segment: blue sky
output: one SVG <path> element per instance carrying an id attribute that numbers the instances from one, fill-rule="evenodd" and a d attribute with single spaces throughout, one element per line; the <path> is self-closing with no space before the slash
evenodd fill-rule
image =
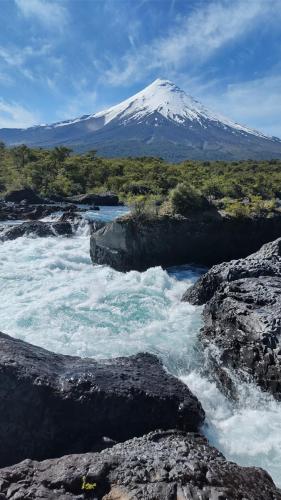
<path id="1" fill-rule="evenodd" d="M 98 111 L 120 101 L 138 91 L 158 77 L 170 79 L 207 106 L 237 121 L 272 135 L 281 136 L 281 0 L 0 0 L 0 127 L 28 126 L 40 123 L 48 123 Z"/>

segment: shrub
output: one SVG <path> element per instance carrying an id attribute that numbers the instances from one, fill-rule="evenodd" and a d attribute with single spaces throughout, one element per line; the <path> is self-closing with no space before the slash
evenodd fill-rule
<path id="1" fill-rule="evenodd" d="M 180 183 L 171 191 L 170 195 L 170 199 L 172 207 L 173 212 L 184 215 L 188 214 L 190 212 L 197 211 L 203 209 L 207 202 L 207 200 L 202 196 L 200 192 L 191 185 L 188 185 L 184 183 Z"/>
<path id="2" fill-rule="evenodd" d="M 228 204 L 225 205 L 225 212 L 230 215 L 238 218 L 249 217 L 251 213 L 250 207 L 247 205 L 245 205 L 238 201 L 233 201 Z"/>

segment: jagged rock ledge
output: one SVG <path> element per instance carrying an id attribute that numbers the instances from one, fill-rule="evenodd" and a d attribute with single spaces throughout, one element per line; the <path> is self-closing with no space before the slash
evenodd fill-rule
<path id="1" fill-rule="evenodd" d="M 0 467 L 15 463 L 26 458 L 31 458 L 40 460 L 72 453 L 79 453 L 98 450 L 107 447 L 109 441 L 123 441 L 159 428 L 166 429 L 175 428 L 191 431 L 197 431 L 204 420 L 204 412 L 199 402 L 184 383 L 167 373 L 158 359 L 152 354 L 139 354 L 134 356 L 98 361 L 91 359 L 56 354 L 0 333 Z"/>
<path id="2" fill-rule="evenodd" d="M 39 204 L 31 205 L 33 204 L 19 203 L 19 204 L 2 201 L 0 199 L 0 221 L 8 221 L 21 220 L 37 220 L 50 215 L 56 212 L 61 211 L 61 206 L 53 205 Z"/>
<path id="3" fill-rule="evenodd" d="M 245 218 L 244 219 L 224 217 L 217 214 L 203 214 L 189 218 L 178 216 L 140 217 L 126 216 L 118 219 L 95 233 L 91 237 L 91 257 L 94 264 L 106 264 L 120 271 L 137 270 L 144 270 L 150 267 L 160 265 L 164 267 L 190 263 L 209 266 L 229 259 L 244 257 L 257 250 L 261 245 L 274 239 L 281 235 L 281 216 L 277 215 L 270 218 L 260 217 L 255 219 Z"/>
<path id="4" fill-rule="evenodd" d="M 233 369 L 242 378 L 252 379 L 263 389 L 273 394 L 276 399 L 281 400 L 281 245 L 281 237 L 275 241 L 265 245 L 257 252 L 244 259 L 236 260 L 215 266 L 199 279 L 196 284 L 185 293 L 183 299 L 194 304 L 202 304 L 207 302 L 203 312 L 204 320 L 204 325 L 200 336 L 209 358 L 210 364 L 217 379 L 223 389 L 235 397 L 235 388 L 231 376 Z"/>
<path id="5" fill-rule="evenodd" d="M 52 202 L 68 203 L 108 206 L 115 206 L 123 204 L 119 201 L 119 197 L 115 193 L 109 192 L 94 194 L 95 193 L 81 194 L 67 197 L 56 195 L 52 195 L 47 199 L 43 198 L 39 195 L 32 189 L 27 187 L 11 191 L 4 196 L 4 202 L 20 203 L 24 202 L 29 205 L 40 205 Z"/>
<path id="6" fill-rule="evenodd" d="M 14 240 L 20 237 L 25 236 L 31 235 L 39 237 L 58 236 L 69 236 L 73 234 L 72 224 L 67 221 L 48 222 L 36 221 L 26 222 L 9 227 L 2 227 L 0 234 L 0 241 Z"/>
<path id="7" fill-rule="evenodd" d="M 71 455 L 41 462 L 26 460 L 14 466 L 0 470 L 0 498 L 9 500 L 23 498 L 52 500 L 56 498 L 65 500 L 89 498 L 108 500 L 181 500 L 186 499 L 193 500 L 204 499 L 215 500 L 219 499 L 244 500 L 281 500 L 281 491 L 277 489 L 269 475 L 261 469 L 253 467 L 242 467 L 227 461 L 222 454 L 208 444 L 205 438 L 197 434 L 174 431 L 158 431 L 114 446 L 99 453 L 90 453 L 82 455 Z"/>

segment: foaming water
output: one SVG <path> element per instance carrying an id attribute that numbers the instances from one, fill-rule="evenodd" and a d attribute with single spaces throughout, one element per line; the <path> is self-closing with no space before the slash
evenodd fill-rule
<path id="1" fill-rule="evenodd" d="M 277 485 L 281 486 L 281 404 L 276 401 L 269 394 L 263 393 L 256 385 L 243 383 L 238 384 L 239 400 L 235 403 L 229 401 L 218 389 L 215 384 L 204 377 L 197 371 L 193 371 L 187 375 L 181 378 L 199 398 L 206 412 L 207 417 L 203 429 L 204 434 L 208 437 L 210 443 L 217 447 L 229 459 L 246 466 L 259 466 L 268 471 Z"/>
<path id="2" fill-rule="evenodd" d="M 255 465 L 264 467 L 281 486 L 281 405 L 252 385 L 244 384 L 239 386 L 239 401 L 234 404 L 227 400 L 212 382 L 201 373 L 203 358 L 197 342 L 197 334 L 201 324 L 201 309 L 179 301 L 182 294 L 198 277 L 203 270 L 184 266 L 165 271 L 158 266 L 141 273 L 133 271 L 125 274 L 113 270 L 105 266 L 92 266 L 89 255 L 89 239 L 86 226 L 82 225 L 74 238 L 21 238 L 0 244 L 0 320 L 1 330 L 16 337 L 57 352 L 98 358 L 132 354 L 141 351 L 149 351 L 161 357 L 169 370 L 184 380 L 201 401 L 206 412 L 207 418 L 203 430 L 211 442 L 229 458 L 244 465 Z M 116 209 L 102 210 L 98 213 L 100 219 L 111 220 Z"/>
<path id="3" fill-rule="evenodd" d="M 89 256 L 89 236 L 82 235 L 71 238 L 20 238 L 0 245 L 0 289 L 1 293 L 0 314 L 0 322 L 2 330 L 24 340 L 61 353 L 84 356 L 111 357 L 147 350 L 161 356 L 169 368 L 175 372 L 175 366 L 183 370 L 189 366 L 196 335 L 200 322 L 200 314 L 195 307 L 180 302 L 180 298 L 186 287 L 186 283 L 194 281 L 197 276 L 197 272 L 185 269 L 185 281 L 180 281 L 160 268 L 152 268 L 143 273 L 133 271 L 123 274 L 104 266 L 93 266 Z M 187 343 L 188 332 L 194 332 Z"/>

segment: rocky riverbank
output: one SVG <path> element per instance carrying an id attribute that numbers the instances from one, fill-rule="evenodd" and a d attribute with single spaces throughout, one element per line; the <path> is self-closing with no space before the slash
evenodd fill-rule
<path id="1" fill-rule="evenodd" d="M 52 196 L 48 199 L 41 198 L 36 192 L 29 188 L 24 188 L 12 191 L 5 196 L 0 201 L 0 221 L 27 220 L 38 220 L 60 211 L 75 211 L 79 213 L 88 210 L 99 210 L 99 206 L 117 206 L 122 204 L 119 200 L 118 196 L 113 193 L 89 194 L 78 195 L 72 197 Z M 82 206 L 88 204 L 88 208 Z"/>
<path id="2" fill-rule="evenodd" d="M 169 500 L 206 498 L 213 499 L 281 500 L 281 493 L 267 473 L 261 469 L 253 467 L 242 467 L 226 460 L 221 453 L 209 445 L 205 437 L 193 431 L 199 431 L 204 418 L 204 412 L 199 401 L 183 383 L 166 372 L 157 358 L 150 354 L 139 354 L 134 356 L 98 361 L 56 354 L 0 333 L 0 401 L 2 409 L 0 415 L 0 464 L 7 467 L 0 469 L 0 498 L 13 500 L 17 498 L 68 499 L 92 498 L 105 500 L 150 499 Z"/>
<path id="3" fill-rule="evenodd" d="M 193 216 L 189 218 L 178 216 L 141 217 L 127 216 L 116 220 L 92 235 L 91 240 L 91 256 L 94 264 L 106 264 L 120 271 L 137 270 L 144 270 L 150 267 L 160 265 L 164 267 L 190 263 L 209 266 L 229 259 L 244 257 L 257 250 L 261 245 L 274 239 L 281 235 L 281 216 L 277 215 L 270 218 L 265 217 L 253 218 L 232 218 L 223 216 L 216 212 L 212 212 Z"/>
<path id="4" fill-rule="evenodd" d="M 249 378 L 254 381 L 263 389 L 271 392 L 277 400 L 281 400 L 281 344 L 280 339 L 281 323 L 281 238 L 265 245 L 260 250 L 244 259 L 236 260 L 215 266 L 199 279 L 197 283 L 185 293 L 183 299 L 195 304 L 207 303 L 204 310 L 204 327 L 201 333 L 201 339 L 209 355 L 210 364 L 217 379 L 224 390 L 228 390 L 235 395 L 231 377 L 232 370 L 238 374 L 240 378 Z"/>
<path id="5" fill-rule="evenodd" d="M 158 428 L 166 429 L 177 428 L 192 431 L 198 430 L 204 419 L 204 412 L 198 400 L 182 382 L 165 372 L 160 361 L 155 356 L 148 354 L 141 354 L 131 357 L 97 361 L 90 359 L 58 355 L 0 333 L 0 402 L 2 410 L 0 414 L 0 466 L 11 464 L 26 458 L 41 459 L 60 456 L 69 453 L 85 452 L 107 447 L 104 437 L 109 441 L 123 441 Z"/>
<path id="6" fill-rule="evenodd" d="M 96 202 L 100 202 L 102 206 L 106 206 L 111 203 L 115 206 L 119 204 L 119 200 L 117 196 L 111 193 L 107 193 L 99 195 L 79 195 L 73 199 L 67 198 L 57 197 L 55 204 L 53 200 L 45 200 L 42 198 L 30 188 L 25 188 L 19 190 L 13 191 L 0 201 L 0 221 L 5 222 L 0 227 L 0 241 L 14 240 L 19 237 L 31 235 L 35 237 L 58 236 L 69 236 L 76 232 L 77 228 L 82 224 L 89 224 L 91 233 L 96 231 L 105 225 L 103 221 L 95 220 L 89 221 L 83 217 L 83 212 L 89 210 L 94 211 L 99 210 L 98 206 L 90 204 Z M 52 215 L 53 219 L 46 221 L 45 218 Z M 20 224 L 19 221 L 25 221 Z M 88 207 L 84 206 L 88 203 Z"/>
<path id="7" fill-rule="evenodd" d="M 26 460 L 14 466 L 0 470 L 0 498 L 11 499 L 21 498 L 62 499 L 67 500 L 88 498 L 108 500 L 182 500 L 215 499 L 240 500 L 281 500 L 281 491 L 276 488 L 268 474 L 261 469 L 250 467 L 241 467 L 227 460 L 200 435 L 172 430 L 164 432 L 158 431 L 114 446 L 99 453 L 90 453 L 82 455 L 71 455 L 56 459 L 37 462 Z"/>

